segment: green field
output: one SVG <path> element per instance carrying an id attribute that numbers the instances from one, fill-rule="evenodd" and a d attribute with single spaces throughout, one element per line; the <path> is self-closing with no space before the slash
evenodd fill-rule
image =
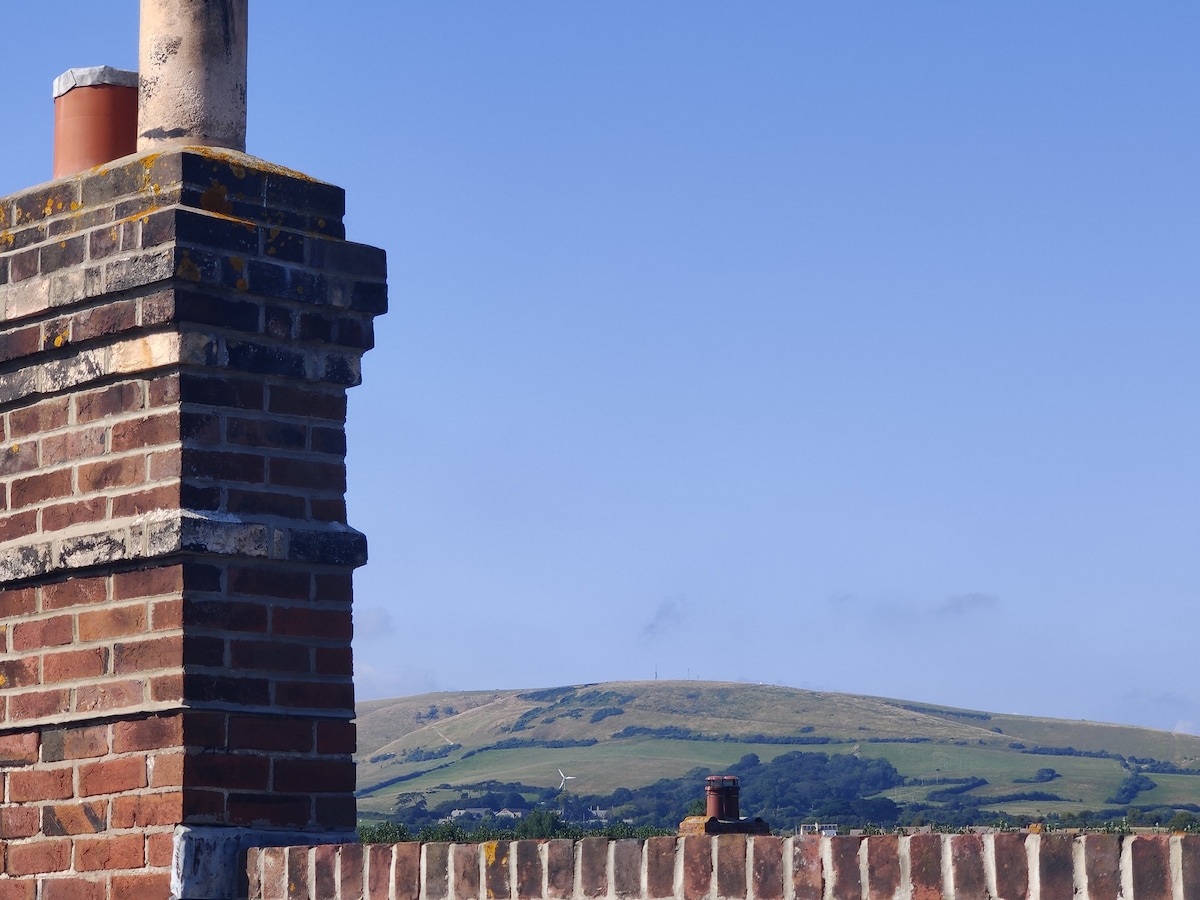
<path id="1" fill-rule="evenodd" d="M 1026 800 L 1001 802 L 994 807 L 1010 815 L 1040 815 L 1102 809 L 1130 771 L 1116 758 L 1022 753 L 1020 748 L 1051 747 L 1156 759 L 1186 768 L 1200 768 L 1200 737 L 1119 725 L 990 714 L 905 701 L 747 684 L 654 681 L 611 683 L 544 690 L 441 693 L 359 704 L 358 807 L 366 814 L 391 815 L 400 796 L 425 795 L 430 802 L 471 793 L 471 786 L 488 782 L 519 783 L 534 788 L 558 787 L 560 769 L 575 776 L 569 789 L 580 795 L 606 795 L 619 788 L 636 788 L 702 768 L 720 772 L 750 752 L 767 761 L 786 751 L 849 753 L 888 760 L 906 779 L 927 782 L 959 778 L 986 779 L 987 784 L 971 790 L 971 797 L 986 798 L 1036 791 L 1058 795 L 1062 801 Z M 1138 805 L 1200 805 L 1200 775 L 1150 775 L 1157 787 L 1138 796 Z M 910 784 L 885 793 L 899 803 L 923 802 L 938 784 Z M 1031 779 L 1039 769 L 1052 769 L 1060 776 L 1044 784 L 1017 783 L 1016 779 Z M 626 729 L 676 729 L 674 733 L 614 738 Z M 506 749 L 483 749 L 513 739 L 535 745 Z M 586 741 L 590 746 L 545 746 Z"/>

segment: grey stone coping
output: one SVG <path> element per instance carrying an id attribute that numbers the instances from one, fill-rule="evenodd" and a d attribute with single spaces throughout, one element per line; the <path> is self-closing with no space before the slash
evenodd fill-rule
<path id="1" fill-rule="evenodd" d="M 78 87 L 111 85 L 138 88 L 138 72 L 119 69 L 108 66 L 93 66 L 95 67 L 71 68 L 56 78 L 53 83 L 53 95 L 55 99 Z"/>

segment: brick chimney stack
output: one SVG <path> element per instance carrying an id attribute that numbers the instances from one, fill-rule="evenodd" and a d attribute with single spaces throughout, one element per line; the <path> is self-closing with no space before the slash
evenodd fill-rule
<path id="1" fill-rule="evenodd" d="M 247 846 L 332 841 L 354 833 L 352 571 L 367 560 L 365 538 L 347 525 L 345 503 L 346 389 L 360 382 L 360 356 L 373 345 L 372 319 L 387 308 L 384 252 L 345 240 L 343 190 L 233 150 L 196 145 L 243 141 L 245 118 L 202 95 L 195 106 L 167 60 L 149 108 L 167 105 L 163 84 L 188 97 L 180 117 L 142 118 L 142 154 L 0 198 L 0 776 L 1 899 L 223 900 L 237 895 L 238 854 Z M 195 72 L 195 85 L 235 85 L 236 56 L 244 51 L 245 0 L 143 0 L 165 25 L 159 53 L 179 60 L 215 57 L 214 69 Z"/>

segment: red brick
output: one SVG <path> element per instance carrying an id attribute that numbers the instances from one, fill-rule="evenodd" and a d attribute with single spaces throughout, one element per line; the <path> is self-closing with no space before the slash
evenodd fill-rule
<path id="1" fill-rule="evenodd" d="M 783 842 L 779 837 L 755 836 L 752 840 L 752 862 L 753 894 L 756 900 L 782 900 L 784 893 Z"/>
<path id="2" fill-rule="evenodd" d="M 1074 887 L 1073 836 L 1065 834 L 1040 834 L 1037 839 L 1039 843 L 1038 861 L 1040 886 L 1039 896 L 1040 900 L 1072 900 L 1075 893 Z"/>
<path id="3" fill-rule="evenodd" d="M 42 473 L 15 480 L 10 486 L 11 508 L 16 509 L 43 503 L 47 500 L 71 496 L 71 470 L 63 469 L 54 472 Z"/>
<path id="4" fill-rule="evenodd" d="M 546 883 L 547 887 L 546 896 L 560 900 L 574 896 L 574 845 L 572 841 L 561 839 L 546 841 L 547 855 Z"/>
<path id="5" fill-rule="evenodd" d="M 341 683 L 305 681 L 286 681 L 277 683 L 275 698 L 276 704 L 281 707 L 332 710 L 353 710 L 354 701 L 353 684 L 347 680 Z"/>
<path id="6" fill-rule="evenodd" d="M 717 892 L 719 896 L 730 897 L 747 897 L 746 870 L 748 844 L 745 835 L 728 834 L 717 837 Z"/>
<path id="7" fill-rule="evenodd" d="M 74 725 L 57 728 L 44 729 L 42 736 L 42 762 L 56 762 L 83 759 L 95 759 L 109 754 L 108 725 Z"/>
<path id="8" fill-rule="evenodd" d="M 36 900 L 37 883 L 34 879 L 22 880 L 7 879 L 0 882 L 0 900 Z M 67 900 L 60 896 L 54 900 Z"/>
<path id="9" fill-rule="evenodd" d="M 108 801 L 93 801 L 87 802 L 43 806 L 42 811 L 42 831 L 48 836 L 64 836 L 97 834 L 107 829 L 108 809 Z"/>
<path id="10" fill-rule="evenodd" d="M 358 900 L 363 897 L 364 877 L 364 871 L 363 848 L 361 844 L 344 844 L 339 847 L 338 854 L 338 866 L 339 872 L 337 897 Z"/>
<path id="11" fill-rule="evenodd" d="M 287 870 L 288 898 L 308 898 L 312 896 L 309 877 L 310 859 L 313 853 L 312 848 L 304 847 L 288 847 L 287 852 Z"/>
<path id="12" fill-rule="evenodd" d="M 148 867 L 166 868 L 172 865 L 174 849 L 173 830 L 154 832 L 147 834 L 146 863 Z"/>
<path id="13" fill-rule="evenodd" d="M 181 478 L 182 472 L 182 452 L 178 447 L 168 450 L 150 453 L 148 457 L 149 481 L 162 481 Z"/>
<path id="14" fill-rule="evenodd" d="M 13 439 L 42 433 L 65 427 L 68 423 L 69 398 L 63 397 L 41 402 L 25 408 L 11 411 L 9 422 L 9 439 Z"/>
<path id="15" fill-rule="evenodd" d="M 144 702 L 145 688 L 144 682 L 140 680 L 106 681 L 100 684 L 79 686 L 71 689 L 75 696 L 75 712 L 102 712 L 110 710 L 124 709 L 139 705 Z"/>
<path id="16" fill-rule="evenodd" d="M 41 442 L 41 466 L 51 467 L 84 459 L 99 457 L 106 452 L 106 443 L 107 429 L 103 427 L 77 428 L 76 430 L 43 438 Z"/>
<path id="17" fill-rule="evenodd" d="M 337 849 L 336 845 L 320 845 L 312 849 L 313 863 L 313 873 L 315 877 L 313 884 L 313 893 L 316 898 L 336 898 L 336 881 Z"/>
<path id="18" fill-rule="evenodd" d="M 152 754 L 150 762 L 150 788 L 179 787 L 183 785 L 183 779 L 186 756 L 184 752 L 176 752 Z"/>
<path id="19" fill-rule="evenodd" d="M 1169 835 L 1138 835 L 1131 838 L 1133 843 L 1131 850 L 1133 894 L 1137 900 L 1172 900 L 1172 888 L 1171 884 Z"/>
<path id="20" fill-rule="evenodd" d="M 642 841 L 629 839 L 614 841 L 613 851 L 612 891 L 620 898 L 642 897 L 643 893 L 641 889 L 641 857 Z M 742 881 L 745 884 L 744 867 Z M 743 848 L 746 843 L 742 840 Z"/>
<path id="21" fill-rule="evenodd" d="M 313 825 L 312 804 L 308 796 L 294 796 L 266 793 L 230 793 L 227 802 L 229 824 L 246 827 L 289 828 L 308 828 Z"/>
<path id="22" fill-rule="evenodd" d="M 157 900 L 170 896 L 170 873 L 147 873 L 130 875 L 113 875 L 111 882 L 111 890 L 109 900 Z"/>
<path id="23" fill-rule="evenodd" d="M 229 569 L 229 589 L 232 593 L 265 596 L 287 599 L 308 600 L 311 592 L 311 580 L 310 573 L 258 567 L 235 567 Z"/>
<path id="24" fill-rule="evenodd" d="M 393 881 L 395 900 L 416 900 L 420 896 L 421 878 L 421 858 L 423 845 L 415 842 L 407 842 L 393 846 Z"/>
<path id="25" fill-rule="evenodd" d="M 66 651 L 58 653 L 47 653 L 43 658 L 43 679 L 46 684 L 64 681 L 98 677 L 107 674 L 109 653 L 107 647 L 97 647 L 74 651 Z"/>
<path id="26" fill-rule="evenodd" d="M 1028 895 L 1029 882 L 1028 875 L 1028 860 L 1025 843 L 1027 835 L 1015 833 L 996 833 L 994 837 L 994 854 L 997 886 L 1000 897 L 1024 900 Z"/>
<path id="27" fill-rule="evenodd" d="M 357 819 L 356 801 L 352 793 L 347 793 L 319 795 L 315 797 L 315 822 L 327 830 L 352 830 L 355 826 Z"/>
<path id="28" fill-rule="evenodd" d="M 674 876 L 677 841 L 675 837 L 653 837 L 646 840 L 647 874 L 647 897 L 652 898 L 668 898 L 674 896 Z"/>
<path id="29" fill-rule="evenodd" d="M 319 647 L 315 649 L 315 669 L 317 675 L 340 675 L 348 677 L 353 676 L 353 654 L 350 646 L 344 647 Z"/>
<path id="30" fill-rule="evenodd" d="M 130 834 L 90 839 L 77 839 L 75 843 L 75 867 L 77 871 L 99 871 L 140 868 L 145 864 L 145 842 L 142 834 Z"/>
<path id="31" fill-rule="evenodd" d="M 0 840 L 12 840 L 30 837 L 38 833 L 40 829 L 40 821 L 37 807 L 29 806 L 5 806 L 0 809 Z"/>
<path id="32" fill-rule="evenodd" d="M 323 754 L 350 754 L 356 752 L 356 723 L 349 721 L 317 720 L 317 752 Z"/>
<path id="33" fill-rule="evenodd" d="M 159 486 L 145 490 L 113 497 L 113 519 L 140 515 L 157 510 L 181 508 L 180 485 L 175 483 Z"/>
<path id="34" fill-rule="evenodd" d="M 917 834 L 909 838 L 910 872 L 913 900 L 941 900 L 944 894 L 944 885 L 942 867 L 942 834 Z"/>
<path id="35" fill-rule="evenodd" d="M 32 764 L 38 762 L 40 741 L 38 733 L 33 731 L 14 734 L 0 735 L 0 767 L 11 767 Z"/>
<path id="36" fill-rule="evenodd" d="M 37 611 L 37 592 L 35 588 L 0 590 L 0 618 L 9 618 L 31 614 Z M 0 494 L 4 493 L 1 489 Z"/>
<path id="37" fill-rule="evenodd" d="M 950 836 L 954 888 L 956 900 L 987 900 L 986 878 L 983 860 L 983 851 L 982 836 L 975 834 Z"/>
<path id="38" fill-rule="evenodd" d="M 286 853 L 283 847 L 254 849 L 250 851 L 251 856 L 257 856 L 261 900 L 287 900 Z M 373 859 L 375 849 L 387 849 L 379 846 L 370 846 L 369 850 Z M 386 892 L 382 896 L 382 900 L 388 900 Z M 372 895 L 369 900 L 380 900 Z"/>
<path id="39" fill-rule="evenodd" d="M 0 688 L 8 689 L 37 686 L 39 682 L 38 660 L 36 656 L 21 658 L 0 660 Z"/>
<path id="40" fill-rule="evenodd" d="M 392 877 L 392 847 L 375 844 L 366 846 L 367 868 L 367 876 L 364 900 L 390 900 L 390 885 Z M 262 867 L 264 882 L 267 874 L 266 860 L 264 858 Z M 269 900 L 269 896 L 264 889 L 264 900 Z"/>
<path id="41" fill-rule="evenodd" d="M 81 464 L 77 469 L 77 479 L 79 491 L 84 494 L 140 484 L 146 480 L 146 457 L 137 455 L 93 463 Z"/>
<path id="42" fill-rule="evenodd" d="M 113 575 L 113 600 L 119 600 L 177 594 L 184 589 L 184 575 L 183 566 L 177 565 L 136 570 Z"/>
<path id="43" fill-rule="evenodd" d="M 48 873 L 65 871 L 71 867 L 71 841 L 67 839 L 43 839 L 27 843 L 9 844 L 7 849 L 6 872 L 11 876 L 43 875 Z"/>
<path id="44" fill-rule="evenodd" d="M 479 846 L 475 844 L 456 844 L 451 847 L 452 876 L 454 885 L 453 892 L 454 897 L 474 898 L 482 896 L 480 890 Z"/>
<path id="45" fill-rule="evenodd" d="M 685 897 L 704 897 L 709 895 L 712 884 L 713 867 L 712 850 L 712 839 L 706 836 L 690 835 L 683 838 L 683 889 Z"/>
<path id="46" fill-rule="evenodd" d="M 279 759 L 274 762 L 273 790 L 288 793 L 320 793 L 353 792 L 355 782 L 355 767 L 352 760 L 309 759 Z"/>
<path id="47" fill-rule="evenodd" d="M 306 642 L 273 640 L 265 641 L 230 641 L 230 663 L 235 670 L 256 670 L 262 672 L 276 672 L 309 673 L 313 667 L 310 647 Z"/>
<path id="48" fill-rule="evenodd" d="M 143 399 L 141 383 L 127 382 L 106 388 L 77 395 L 74 399 L 76 410 L 76 422 L 85 423 L 105 417 L 141 409 Z"/>
<path id="49" fill-rule="evenodd" d="M 183 664 L 183 635 L 173 636 L 133 642 L 115 644 L 113 651 L 113 674 L 129 674 L 167 668 L 180 668 Z"/>
<path id="50" fill-rule="evenodd" d="M 109 606 L 101 610 L 80 613 L 78 617 L 79 640 L 86 642 L 121 636 L 144 633 L 147 628 L 145 603 L 131 605 Z"/>
<path id="51" fill-rule="evenodd" d="M 65 615 L 51 618 L 17 623 L 13 628 L 13 651 L 35 650 L 45 647 L 63 646 L 73 641 L 73 616 Z"/>
<path id="52" fill-rule="evenodd" d="M 189 786 L 238 790 L 269 790 L 269 762 L 267 757 L 209 752 L 188 755 L 184 761 L 185 776 Z"/>
<path id="53" fill-rule="evenodd" d="M 180 441 L 180 415 L 178 411 L 171 411 L 164 414 L 154 415 L 132 420 L 127 420 L 113 424 L 111 449 L 115 454 L 149 446 L 155 446 Z"/>
<path id="54" fill-rule="evenodd" d="M 837 896 L 850 896 L 857 897 L 861 895 L 861 875 L 859 865 L 859 853 L 861 845 L 861 838 L 854 836 L 837 836 L 829 838 L 831 852 L 833 892 Z"/>
<path id="55" fill-rule="evenodd" d="M 107 499 L 103 497 L 94 497 L 88 499 L 45 507 L 42 511 L 42 531 L 47 532 L 59 531 L 78 524 L 101 521 L 107 517 Z"/>
<path id="56" fill-rule="evenodd" d="M 95 578 L 73 578 L 44 585 L 42 589 L 42 607 L 45 611 L 61 609 L 79 605 L 87 605 L 105 602 L 107 598 L 107 579 L 103 577 Z"/>
<path id="57" fill-rule="evenodd" d="M 147 787 L 146 760 L 141 755 L 113 760 L 79 765 L 79 785 L 80 797 L 123 792 Z"/>
<path id="58" fill-rule="evenodd" d="M 38 441 L 30 440 L 0 447 L 0 476 L 7 476 L 31 471 L 39 468 L 38 451 Z M 7 503 L 0 503 L 0 509 L 8 508 Z M 0 422 L 0 430 L 4 427 Z"/>
<path id="59" fill-rule="evenodd" d="M 1200 897 L 1200 836 L 1192 835 L 1181 835 L 1179 839 L 1181 863 L 1181 878 L 1184 898 L 1191 900 Z M 1089 891 L 1089 900 L 1108 900 L 1108 897 L 1097 897 Z"/>
<path id="60" fill-rule="evenodd" d="M 1083 836 L 1087 897 L 1091 900 L 1117 900 L 1121 893 L 1120 865 L 1121 861 L 1121 837 L 1114 834 L 1106 835 L 1091 834 Z"/>
<path id="61" fill-rule="evenodd" d="M 149 603 L 151 613 L 150 628 L 156 631 L 183 628 L 183 599 L 165 600 Z"/>
<path id="62" fill-rule="evenodd" d="M 311 719 L 264 716 L 231 716 L 229 722 L 229 747 L 235 750 L 280 750 L 299 753 L 310 753 L 314 748 L 314 723 Z"/>
<path id="63" fill-rule="evenodd" d="M 16 721 L 46 718 L 62 714 L 69 709 L 69 691 L 65 689 L 18 694 L 9 699 L 9 720 Z"/>
<path id="64" fill-rule="evenodd" d="M 108 302 L 101 306 L 79 312 L 72 317 L 72 338 L 76 341 L 90 340 L 96 337 L 115 334 L 133 329 L 136 325 L 137 303 L 134 299 L 125 301 Z"/>
<path id="65" fill-rule="evenodd" d="M 106 886 L 104 880 L 90 880 L 74 877 L 45 879 L 42 883 L 42 900 L 106 900 Z"/>
<path id="66" fill-rule="evenodd" d="M 183 747 L 183 717 L 179 715 L 163 715 L 115 723 L 113 727 L 113 749 L 115 753 Z"/>
<path id="67" fill-rule="evenodd" d="M 35 508 L 16 514 L 0 517 L 0 543 L 27 537 L 37 532 L 38 528 L 38 512 Z"/>
<path id="68" fill-rule="evenodd" d="M 180 824 L 183 820 L 183 792 L 177 791 L 171 793 L 130 795 L 114 797 L 112 804 L 112 824 L 114 828 L 120 829 L 141 828 Z"/>

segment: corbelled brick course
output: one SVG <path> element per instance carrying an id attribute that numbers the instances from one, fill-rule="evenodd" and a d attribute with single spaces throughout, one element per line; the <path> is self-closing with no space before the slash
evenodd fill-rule
<path id="1" fill-rule="evenodd" d="M 372 318 L 387 308 L 383 251 L 344 241 L 342 190 L 241 154 L 196 148 L 134 157 L 0 200 L 0 748 L 4 785 L 0 816 L 4 854 L 0 896 L 38 896 L 166 898 L 176 825 L 346 833 L 354 824 L 351 571 L 366 560 L 366 540 L 345 524 L 346 389 L 360 381 L 360 357 L 373 343 Z"/>
<path id="2" fill-rule="evenodd" d="M 356 845 L 252 849 L 247 856 L 248 900 L 529 900 L 597 897 L 654 900 L 848 900 L 981 897 L 990 900 L 1046 900 L 1057 897 L 1078 897 L 1082 900 L 1200 900 L 1200 836 L 1008 834 L 845 837 L 691 836 L 634 841 L 588 838 L 574 844 L 564 840 L 445 844 Z"/>

